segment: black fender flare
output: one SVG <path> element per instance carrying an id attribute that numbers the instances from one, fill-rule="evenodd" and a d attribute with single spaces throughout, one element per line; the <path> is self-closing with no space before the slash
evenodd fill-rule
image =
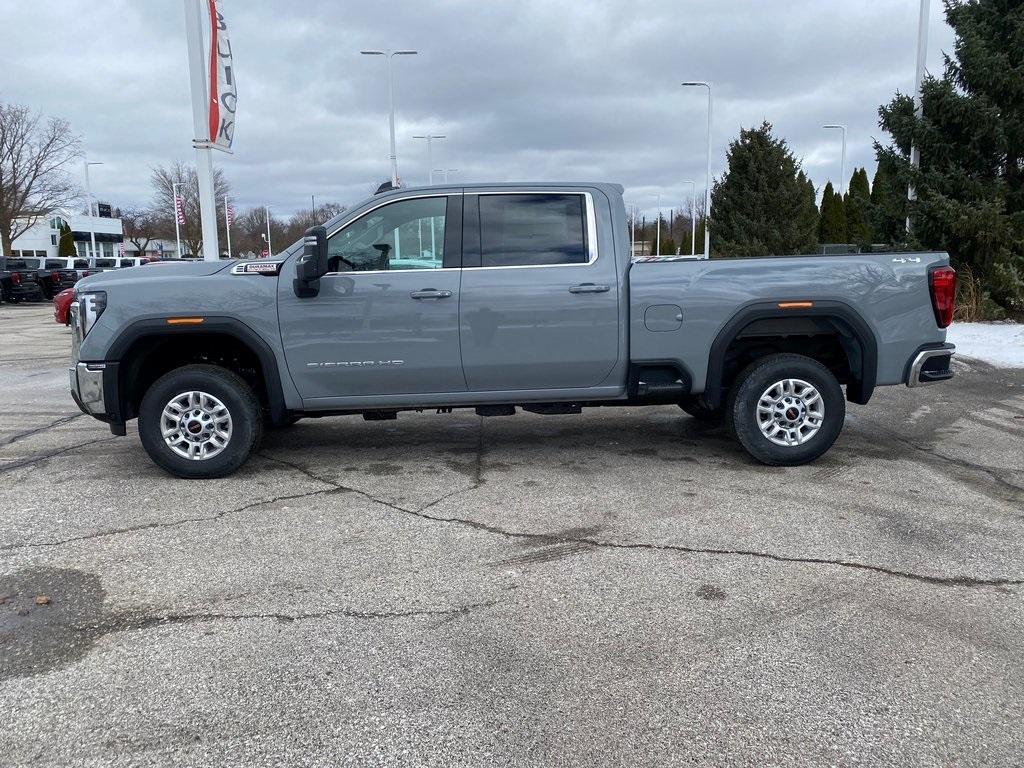
<path id="1" fill-rule="evenodd" d="M 781 309 L 778 302 L 758 302 L 742 308 L 719 331 L 711 347 L 704 397 L 712 408 L 722 405 L 722 385 L 727 350 L 745 328 L 753 322 L 764 319 L 814 318 L 832 321 L 840 335 L 840 340 L 851 364 L 852 379 L 847 386 L 847 400 L 857 404 L 867 404 L 875 388 L 877 379 L 878 345 L 875 335 L 864 319 L 855 309 L 844 303 L 836 301 L 814 301 L 812 306 L 789 309 Z"/>
<path id="2" fill-rule="evenodd" d="M 259 361 L 263 373 L 271 419 L 275 423 L 280 423 L 286 418 L 287 410 L 277 360 L 272 350 L 263 338 L 241 321 L 231 317 L 218 316 L 188 315 L 192 317 L 202 317 L 202 322 L 193 324 L 168 324 L 169 317 L 150 318 L 134 322 L 125 328 L 114 340 L 108 349 L 106 362 L 113 363 L 115 368 L 119 368 L 124 356 L 137 341 L 146 338 L 215 333 L 230 336 L 253 351 Z M 118 386 L 116 400 L 118 414 L 125 413 Z"/>

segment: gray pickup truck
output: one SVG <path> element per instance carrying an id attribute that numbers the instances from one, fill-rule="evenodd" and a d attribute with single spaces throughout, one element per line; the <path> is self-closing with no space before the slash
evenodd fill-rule
<path id="1" fill-rule="evenodd" d="M 220 477 L 237 470 L 258 444 L 264 427 L 284 427 L 303 417 L 362 415 L 366 420 L 391 419 L 408 410 L 474 408 L 482 416 L 579 413 L 584 407 L 676 404 L 696 419 L 723 419 L 752 457 L 770 465 L 796 465 L 815 460 L 832 446 L 844 424 L 846 401 L 866 405 L 877 386 L 929 384 L 950 378 L 953 346 L 945 342 L 957 279 L 944 254 L 927 253 L 696 260 L 672 258 L 633 261 L 621 188 L 615 184 L 474 185 L 402 189 L 378 194 L 330 221 L 274 259 L 244 262 L 199 262 L 102 273 L 80 281 L 72 311 L 74 343 L 69 388 L 80 408 L 124 436 L 126 421 L 138 417 L 141 443 L 159 467 L 184 478 Z"/>

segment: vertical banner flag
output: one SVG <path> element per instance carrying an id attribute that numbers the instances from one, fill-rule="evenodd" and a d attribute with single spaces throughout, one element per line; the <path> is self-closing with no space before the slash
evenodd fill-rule
<path id="1" fill-rule="evenodd" d="M 233 66 L 232 51 L 225 20 L 221 10 L 223 0 L 208 0 L 210 20 L 210 32 L 209 133 L 210 146 L 225 151 L 230 151 L 233 140 L 237 94 Z"/>
<path id="2" fill-rule="evenodd" d="M 175 215 L 179 225 L 184 226 L 186 222 L 185 221 L 182 198 L 176 195 L 174 199 Z"/>
<path id="3" fill-rule="evenodd" d="M 233 224 L 234 218 L 234 209 L 232 204 L 228 203 L 226 207 L 226 222 L 229 227 Z"/>
<path id="4" fill-rule="evenodd" d="M 123 241 L 122 240 L 119 244 L 118 250 L 120 258 L 125 256 L 125 245 Z"/>

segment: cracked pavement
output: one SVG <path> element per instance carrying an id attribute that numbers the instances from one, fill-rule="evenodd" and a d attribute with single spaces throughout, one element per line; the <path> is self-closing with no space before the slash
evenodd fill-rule
<path id="1" fill-rule="evenodd" d="M 171 479 L 147 460 L 134 429 L 116 439 L 98 422 L 79 416 L 65 389 L 69 332 L 53 323 L 47 306 L 2 306 L 0 315 L 0 765 L 460 765 L 727 764 L 1004 765 L 1024 762 L 1020 723 L 1024 707 L 1024 371 L 998 371 L 968 360 L 948 385 L 918 390 L 883 388 L 868 407 L 851 406 L 845 431 L 832 451 L 815 465 L 782 471 L 753 464 L 721 430 L 701 425 L 674 408 L 587 410 L 582 416 L 479 418 L 469 412 L 400 415 L 396 423 L 348 418 L 309 420 L 267 435 L 258 454 L 234 477 L 202 483 Z"/>

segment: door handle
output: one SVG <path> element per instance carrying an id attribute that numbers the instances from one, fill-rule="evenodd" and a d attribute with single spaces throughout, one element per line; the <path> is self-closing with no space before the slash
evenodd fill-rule
<path id="1" fill-rule="evenodd" d="M 583 283 L 569 288 L 569 292 L 574 294 L 591 293 L 601 293 L 610 291 L 610 286 L 601 284 L 587 283 Z"/>
<path id="2" fill-rule="evenodd" d="M 441 299 L 451 297 L 452 292 L 447 290 L 423 289 L 422 290 L 414 291 L 410 293 L 411 298 L 416 299 Z"/>

